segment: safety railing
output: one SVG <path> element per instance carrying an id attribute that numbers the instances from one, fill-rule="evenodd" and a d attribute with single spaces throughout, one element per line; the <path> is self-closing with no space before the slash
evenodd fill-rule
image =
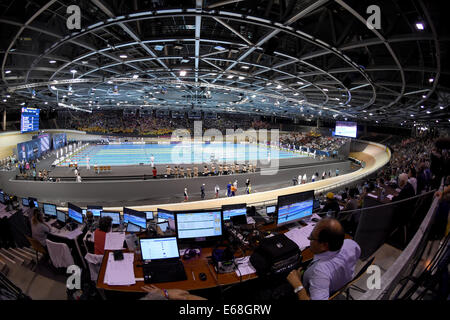
<path id="1" fill-rule="evenodd" d="M 426 243 L 427 242 L 429 233 L 434 219 L 435 214 L 439 204 L 439 199 L 435 197 L 426 215 L 414 236 L 409 242 L 407 246 L 400 255 L 381 277 L 381 288 L 369 290 L 358 299 L 361 300 L 385 300 L 389 298 L 403 276 L 415 263 L 418 258 L 419 260 L 418 254 Z M 443 183 L 444 179 L 443 179 L 439 190 L 443 190 Z"/>

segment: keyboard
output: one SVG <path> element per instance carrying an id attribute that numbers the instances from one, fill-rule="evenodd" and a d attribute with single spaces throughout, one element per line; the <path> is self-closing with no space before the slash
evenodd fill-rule
<path id="1" fill-rule="evenodd" d="M 166 282 L 181 281 L 188 280 L 184 268 L 183 263 L 179 260 L 175 262 L 153 262 L 143 265 L 144 283 L 155 283 Z"/>

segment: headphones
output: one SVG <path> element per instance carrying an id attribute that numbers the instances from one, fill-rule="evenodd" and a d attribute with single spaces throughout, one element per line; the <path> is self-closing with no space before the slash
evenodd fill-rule
<path id="1" fill-rule="evenodd" d="M 186 249 L 184 254 L 183 256 L 183 260 L 188 260 L 192 258 L 198 256 L 196 255 L 200 256 L 200 249 L 195 249 L 196 248 L 192 249 Z"/>

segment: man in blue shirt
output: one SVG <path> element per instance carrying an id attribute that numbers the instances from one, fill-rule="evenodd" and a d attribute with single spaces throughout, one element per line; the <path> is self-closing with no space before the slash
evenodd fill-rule
<path id="1" fill-rule="evenodd" d="M 359 246 L 355 241 L 345 238 L 344 230 L 339 221 L 335 219 L 327 218 L 319 221 L 316 225 L 308 238 L 310 241 L 310 248 L 314 255 L 313 261 L 309 265 L 301 278 L 301 269 L 291 271 L 287 278 L 294 290 L 300 300 L 327 300 L 332 294 L 336 292 L 352 279 L 354 275 L 356 263 L 360 256 L 361 250 Z"/>

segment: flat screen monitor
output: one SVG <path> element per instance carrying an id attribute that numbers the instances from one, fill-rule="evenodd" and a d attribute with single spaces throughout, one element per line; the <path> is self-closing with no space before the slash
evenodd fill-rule
<path id="1" fill-rule="evenodd" d="M 49 216 L 56 216 L 57 212 L 56 205 L 47 203 L 44 203 L 43 206 L 44 213 Z"/>
<path id="2" fill-rule="evenodd" d="M 100 217 L 101 213 L 101 212 L 103 209 L 103 207 L 101 206 L 87 206 L 87 211 L 91 211 L 94 217 Z"/>
<path id="3" fill-rule="evenodd" d="M 206 210 L 202 211 L 198 211 L 176 212 L 176 227 L 179 240 L 180 239 L 193 239 L 217 237 L 222 236 L 222 220 L 221 211 L 217 210 Z"/>
<path id="4" fill-rule="evenodd" d="M 67 222 L 66 221 L 66 213 L 61 211 L 57 211 L 56 217 L 57 221 L 59 221 L 63 223 Z"/>
<path id="5" fill-rule="evenodd" d="M 21 132 L 23 133 L 27 132 L 38 131 L 39 129 L 39 117 L 40 109 L 32 108 L 22 107 L 21 111 Z"/>
<path id="6" fill-rule="evenodd" d="M 29 197 L 28 200 L 29 205 L 30 207 L 30 203 L 33 202 L 35 208 L 39 208 L 39 205 L 36 199 L 34 198 Z"/>
<path id="7" fill-rule="evenodd" d="M 29 199 L 27 198 L 22 198 L 22 206 L 24 206 L 28 207 L 29 205 Z"/>
<path id="8" fill-rule="evenodd" d="M 313 202 L 313 210 L 319 209 L 320 207 L 320 200 L 316 199 L 314 199 Z"/>
<path id="9" fill-rule="evenodd" d="M 153 220 L 154 218 L 154 212 L 152 211 L 145 211 L 146 215 L 146 220 Z"/>
<path id="10" fill-rule="evenodd" d="M 226 205 L 222 206 L 223 218 L 224 221 L 230 220 L 230 218 L 235 216 L 246 215 L 247 211 L 247 207 L 245 203 L 244 204 Z"/>
<path id="11" fill-rule="evenodd" d="M 162 233 L 168 232 L 166 231 L 169 229 L 169 225 L 167 221 L 165 222 L 163 222 L 157 223 L 157 228 L 158 226 Z"/>
<path id="12" fill-rule="evenodd" d="M 179 253 L 177 241 L 177 237 L 163 237 L 161 238 L 140 238 L 140 244 L 142 259 L 142 261 L 156 260 L 169 259 L 179 259 Z"/>
<path id="13" fill-rule="evenodd" d="M 132 233 L 139 232 L 141 231 L 141 227 L 140 226 L 130 222 L 127 225 L 126 233 L 127 232 Z"/>
<path id="14" fill-rule="evenodd" d="M 347 137 L 356 138 L 357 134 L 357 123 L 355 122 L 340 121 L 336 121 L 335 134 L 337 136 L 342 136 Z"/>
<path id="15" fill-rule="evenodd" d="M 84 223 L 83 222 L 83 220 L 82 209 L 70 203 L 68 203 L 68 215 L 71 219 L 80 224 Z"/>
<path id="16" fill-rule="evenodd" d="M 276 210 L 276 205 L 272 206 L 267 206 L 266 209 L 266 214 L 270 216 L 271 215 L 275 214 Z"/>
<path id="17" fill-rule="evenodd" d="M 287 195 L 278 197 L 277 212 L 277 226 L 279 226 L 295 222 L 312 215 L 314 194 L 313 190 L 305 192 Z"/>
<path id="18" fill-rule="evenodd" d="M 101 213 L 101 217 L 104 217 L 108 216 L 112 218 L 112 224 L 115 225 L 119 225 L 120 223 L 120 213 L 118 212 L 114 212 L 102 211 Z"/>
<path id="19" fill-rule="evenodd" d="M 128 208 L 124 207 L 123 210 L 123 218 L 125 223 L 132 223 L 139 226 L 144 229 L 146 229 L 146 213 L 144 212 L 138 211 Z"/>

